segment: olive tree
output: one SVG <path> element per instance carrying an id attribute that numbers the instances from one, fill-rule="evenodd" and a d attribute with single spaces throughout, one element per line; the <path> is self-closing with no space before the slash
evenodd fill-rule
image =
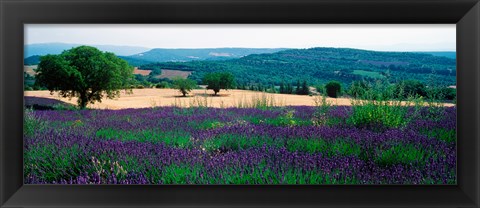
<path id="1" fill-rule="evenodd" d="M 81 46 L 64 51 L 58 55 L 46 55 L 41 57 L 37 69 L 36 82 L 40 85 L 45 87 L 52 93 L 57 90 L 61 96 L 70 98 L 74 97 L 78 97 L 78 104 L 79 108 L 84 109 L 88 103 L 100 102 L 104 96 L 111 99 L 119 96 L 121 89 L 126 89 L 133 80 L 133 67 L 129 66 L 127 62 L 108 52 L 102 52 L 94 47 L 86 46 Z"/>
<path id="2" fill-rule="evenodd" d="M 231 73 L 225 72 L 216 72 L 212 73 L 206 74 L 202 81 L 203 81 L 203 83 L 207 85 L 207 89 L 211 89 L 214 91 L 214 95 L 218 95 L 216 94 L 222 89 L 228 90 L 229 89 L 233 89 L 235 85 L 234 77 Z"/>
<path id="3" fill-rule="evenodd" d="M 196 87 L 196 82 L 193 80 L 187 78 L 183 78 L 178 76 L 173 78 L 173 87 L 181 92 L 184 97 L 195 87 Z"/>

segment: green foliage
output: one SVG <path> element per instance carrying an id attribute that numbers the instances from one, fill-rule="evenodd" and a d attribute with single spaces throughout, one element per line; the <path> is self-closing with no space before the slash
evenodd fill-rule
<path id="1" fill-rule="evenodd" d="M 447 142 L 448 143 L 452 143 L 456 142 L 456 130 L 452 130 L 441 128 L 436 128 L 428 130 L 423 130 L 422 132 L 423 134 L 429 136 L 427 137 L 432 137 L 441 141 Z"/>
<path id="2" fill-rule="evenodd" d="M 173 87 L 181 92 L 184 97 L 193 89 L 195 88 L 196 84 L 196 82 L 190 79 L 186 78 L 178 77 L 174 77 L 173 80 Z"/>
<path id="3" fill-rule="evenodd" d="M 457 91 L 453 88 L 443 87 L 431 87 L 426 89 L 427 98 L 441 101 L 446 100 L 455 100 L 456 98 Z"/>
<path id="4" fill-rule="evenodd" d="M 41 179 L 48 181 L 57 181 L 59 180 L 78 176 L 83 171 L 82 166 L 87 164 L 88 160 L 80 154 L 81 150 L 79 146 L 75 145 L 70 147 L 65 147 L 59 148 L 50 144 L 46 144 L 44 145 L 39 145 L 30 147 L 24 151 L 24 165 L 25 163 L 24 172 L 25 175 L 33 174 L 41 177 Z M 45 173 L 40 174 L 38 166 L 41 166 L 41 168 Z"/>
<path id="5" fill-rule="evenodd" d="M 294 152 L 295 151 L 301 151 L 311 153 L 322 153 L 326 156 L 359 156 L 362 151 L 361 147 L 353 142 L 343 139 L 338 139 L 332 142 L 328 142 L 324 140 L 320 139 L 305 139 L 300 138 L 296 139 L 291 139 L 287 140 L 286 145 L 287 150 Z"/>
<path id="6" fill-rule="evenodd" d="M 233 89 L 235 85 L 235 81 L 233 76 L 231 73 L 227 72 L 213 72 L 215 73 L 210 73 L 205 75 L 203 79 L 203 84 L 209 85 L 206 88 L 214 91 L 215 95 L 222 89 L 228 90 L 229 89 Z"/>
<path id="7" fill-rule="evenodd" d="M 55 104 L 52 106 L 53 110 L 68 110 L 72 111 L 73 110 L 77 110 L 74 105 L 61 103 L 56 103 L 58 104 Z"/>
<path id="8" fill-rule="evenodd" d="M 201 122 L 193 121 L 189 122 L 189 124 L 193 127 L 197 129 L 211 129 L 220 128 L 226 125 L 227 124 L 218 121 L 212 120 L 206 120 Z"/>
<path id="9" fill-rule="evenodd" d="M 411 144 L 397 144 L 386 148 L 377 148 L 376 152 L 376 156 L 374 159 L 376 163 L 382 165 L 386 166 L 398 164 L 406 164 L 404 165 L 411 164 L 409 165 L 416 164 L 424 164 L 430 158 L 434 156 L 434 155 L 423 149 L 415 146 Z"/>
<path id="10" fill-rule="evenodd" d="M 263 136 L 249 135 L 227 134 L 220 134 L 222 135 L 217 135 L 212 138 L 208 139 L 203 143 L 202 148 L 209 152 L 220 151 L 234 151 L 246 149 L 254 147 L 260 147 L 264 145 L 280 147 L 283 143 L 282 141 L 267 137 Z"/>
<path id="11" fill-rule="evenodd" d="M 398 105 L 392 106 L 387 103 L 383 101 L 379 103 L 371 102 L 361 105 L 357 105 L 353 106 L 353 110 L 352 115 L 348 118 L 347 122 L 353 125 L 358 127 L 377 128 L 385 127 L 392 128 L 398 128 L 405 127 L 409 120 L 408 120 L 406 116 L 408 109 L 407 107 L 403 107 Z"/>
<path id="12" fill-rule="evenodd" d="M 200 177 L 200 173 L 206 171 L 201 168 L 201 167 L 197 165 L 192 167 L 191 165 L 181 164 L 183 165 L 171 164 L 173 165 L 166 166 L 162 168 L 161 176 L 160 181 L 164 184 L 188 184 L 189 181 L 197 181 Z"/>
<path id="13" fill-rule="evenodd" d="M 364 127 L 372 129 L 380 129 L 385 127 L 390 128 L 403 128 L 414 118 L 407 116 L 409 106 L 412 100 L 414 101 L 417 99 L 409 97 L 411 98 L 411 100 L 402 101 L 403 100 L 392 100 L 395 95 L 395 89 L 387 83 L 378 80 L 374 86 L 364 91 L 364 95 L 356 99 L 352 100 L 352 113 L 347 120 L 348 124 L 358 127 Z M 419 108 L 422 102 L 415 102 L 419 106 L 416 106 L 414 115 L 418 115 Z"/>
<path id="14" fill-rule="evenodd" d="M 308 95 L 310 94 L 310 90 L 308 84 L 307 85 L 307 81 L 304 80 L 302 83 L 301 87 L 300 85 L 299 88 L 297 90 L 297 94 L 302 95 Z"/>
<path id="15" fill-rule="evenodd" d="M 371 87 L 369 86 L 368 82 L 364 81 L 353 81 L 351 85 L 347 92 L 348 94 L 354 98 L 357 98 L 364 97 L 367 91 L 370 90 Z"/>
<path id="16" fill-rule="evenodd" d="M 301 126 L 310 125 L 312 121 L 306 120 L 304 120 L 297 118 L 294 117 L 294 111 L 290 110 L 289 110 L 284 113 L 276 117 L 272 118 L 262 118 L 254 116 L 250 116 L 246 117 L 246 120 L 253 124 L 263 124 L 275 126 L 291 126 L 289 127 L 297 126 Z"/>
<path id="17" fill-rule="evenodd" d="M 48 55 L 40 57 L 40 62 L 37 69 L 36 81 L 39 85 L 44 86 L 52 92 L 59 91 L 59 94 L 64 97 L 78 97 L 78 104 L 81 109 L 85 108 L 88 103 L 100 102 L 105 94 L 107 98 L 113 98 L 119 96 L 119 90 L 128 88 L 133 79 L 133 67 L 129 66 L 127 62 L 117 57 L 112 53 L 106 52 L 104 53 L 93 47 L 85 46 L 80 46 L 63 52 L 58 55 Z"/>
<path id="18" fill-rule="evenodd" d="M 117 139 L 121 141 L 135 141 L 142 142 L 163 143 L 167 145 L 176 147 L 181 148 L 188 148 L 192 147 L 192 143 L 190 135 L 187 132 L 177 131 L 166 132 L 161 130 L 155 130 L 153 129 L 149 130 L 131 131 L 127 131 L 117 130 L 109 128 L 104 128 L 96 131 L 95 136 L 99 138 L 106 139 Z"/>
<path id="19" fill-rule="evenodd" d="M 405 81 L 401 81 L 396 84 L 395 83 L 394 94 L 395 94 L 397 98 L 405 98 L 418 96 L 422 96 L 422 97 L 426 96 L 426 88 L 424 84 L 417 80 L 403 80 Z"/>
<path id="20" fill-rule="evenodd" d="M 161 89 L 166 88 L 170 88 L 170 83 L 166 82 L 167 81 L 163 81 L 155 85 L 156 88 L 160 88 Z"/>
<path id="21" fill-rule="evenodd" d="M 34 90 L 35 78 L 29 74 L 25 72 L 24 73 L 24 90 Z"/>
<path id="22" fill-rule="evenodd" d="M 287 150 L 292 152 L 299 151 L 307 152 L 312 153 L 318 153 L 320 152 L 325 153 L 329 151 L 328 147 L 330 147 L 326 141 L 321 139 L 304 139 L 301 138 L 297 139 L 293 139 L 287 140 L 286 145 Z"/>
<path id="23" fill-rule="evenodd" d="M 318 87 L 317 89 L 320 94 L 320 95 L 314 97 L 315 111 L 313 115 L 312 121 L 314 125 L 322 126 L 323 125 L 330 125 L 328 126 L 334 125 L 339 123 L 336 118 L 328 115 L 332 106 L 331 102 L 327 101 L 327 97 L 325 88 L 323 87 Z"/>
<path id="24" fill-rule="evenodd" d="M 337 98 L 340 94 L 342 89 L 341 87 L 341 83 L 337 81 L 331 81 L 325 85 L 326 93 L 329 97 Z"/>
<path id="25" fill-rule="evenodd" d="M 39 119 L 35 117 L 32 109 L 28 109 L 27 107 L 24 112 L 24 119 L 23 126 L 24 134 L 27 135 L 31 136 L 34 135 L 35 132 L 40 132 L 47 128 L 47 123 L 41 119 Z"/>

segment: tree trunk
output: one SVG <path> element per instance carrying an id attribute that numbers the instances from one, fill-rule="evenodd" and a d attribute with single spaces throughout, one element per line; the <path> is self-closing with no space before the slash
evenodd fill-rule
<path id="1" fill-rule="evenodd" d="M 85 109 L 88 102 L 88 100 L 86 92 L 82 92 L 81 94 L 80 92 L 79 102 L 78 100 L 79 106 L 80 109 Z"/>

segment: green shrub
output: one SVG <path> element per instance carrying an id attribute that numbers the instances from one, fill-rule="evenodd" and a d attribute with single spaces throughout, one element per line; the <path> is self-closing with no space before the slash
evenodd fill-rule
<path id="1" fill-rule="evenodd" d="M 415 80 L 403 80 L 405 81 L 401 81 L 396 84 L 395 83 L 394 93 L 397 98 L 404 98 L 420 96 L 425 97 L 427 94 L 425 85 L 419 81 Z"/>
<path id="2" fill-rule="evenodd" d="M 326 92 L 329 97 L 338 98 L 336 97 L 340 96 L 341 90 L 341 83 L 337 81 L 331 81 L 325 85 Z"/>
<path id="3" fill-rule="evenodd" d="M 411 102 L 410 100 L 406 101 L 398 100 L 392 100 L 395 94 L 395 88 L 389 84 L 385 82 L 378 81 L 372 88 L 366 90 L 364 96 L 359 100 L 356 99 L 352 100 L 352 114 L 347 120 L 348 124 L 358 127 L 366 127 L 372 129 L 381 129 L 385 127 L 390 128 L 401 128 L 406 126 L 412 118 L 407 116 L 409 106 Z M 415 107 L 417 112 L 420 108 Z M 420 102 L 415 102 L 415 104 L 420 104 Z"/>
<path id="4" fill-rule="evenodd" d="M 169 88 L 170 86 L 170 84 L 168 82 L 164 81 L 161 82 L 155 85 L 156 88 Z"/>
<path id="5" fill-rule="evenodd" d="M 359 98 L 365 96 L 365 94 L 370 88 L 369 84 L 367 82 L 363 81 L 353 81 L 351 85 L 348 91 L 347 90 L 348 95 L 349 95 L 355 98 Z"/>
<path id="6" fill-rule="evenodd" d="M 406 115 L 407 115 L 408 108 L 406 107 L 400 106 L 400 104 L 391 104 L 394 103 L 401 103 L 398 101 L 381 101 L 379 102 L 368 102 L 364 104 L 360 105 L 356 105 L 352 106 L 353 111 L 351 116 L 347 119 L 347 123 L 351 124 L 358 127 L 367 127 L 372 129 L 385 127 L 392 128 L 398 128 L 405 127 L 409 120 Z"/>
<path id="7" fill-rule="evenodd" d="M 456 89 L 452 88 L 444 87 L 433 87 L 427 89 L 427 96 L 429 99 L 438 100 L 454 100 L 456 97 Z"/>

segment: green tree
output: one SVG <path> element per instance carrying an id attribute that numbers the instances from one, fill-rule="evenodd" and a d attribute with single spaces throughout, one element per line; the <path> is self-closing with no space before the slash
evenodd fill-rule
<path id="1" fill-rule="evenodd" d="M 271 93 L 276 93 L 275 85 L 273 83 L 270 85 L 270 89 L 269 89 Z"/>
<path id="2" fill-rule="evenodd" d="M 306 81 L 303 81 L 302 86 L 300 92 L 301 95 L 308 95 L 310 94 L 310 90 Z"/>
<path id="3" fill-rule="evenodd" d="M 290 83 L 289 83 L 286 88 L 286 94 L 293 94 L 293 85 Z"/>
<path id="4" fill-rule="evenodd" d="M 301 87 L 300 82 L 298 79 L 297 81 L 295 94 L 301 94 Z"/>
<path id="5" fill-rule="evenodd" d="M 207 89 L 210 89 L 214 91 L 215 95 L 222 89 L 228 90 L 229 89 L 233 89 L 235 85 L 234 77 L 231 73 L 225 72 L 215 72 L 213 73 L 209 73 L 204 76 L 203 81 L 202 79 L 203 83 L 207 85 Z"/>
<path id="6" fill-rule="evenodd" d="M 364 96 L 365 94 L 370 88 L 369 84 L 365 81 L 353 81 L 348 91 L 348 94 L 353 97 L 356 98 L 360 98 Z"/>
<path id="7" fill-rule="evenodd" d="M 111 99 L 120 95 L 120 89 L 127 89 L 133 80 L 133 68 L 127 62 L 108 52 L 102 52 L 94 47 L 86 46 L 80 46 L 65 51 L 58 55 L 50 55 L 42 56 L 36 72 L 36 83 L 47 88 L 52 93 L 59 90 L 59 94 L 63 97 L 78 97 L 78 104 L 79 108 L 84 109 L 88 103 L 100 102 L 104 96 Z"/>
<path id="8" fill-rule="evenodd" d="M 285 87 L 285 83 L 282 81 L 279 88 L 279 93 L 284 94 L 286 92 Z"/>
<path id="9" fill-rule="evenodd" d="M 196 86 L 196 82 L 193 80 L 187 78 L 183 78 L 178 76 L 179 77 L 175 77 L 171 80 L 173 80 L 173 87 L 181 92 L 184 97 Z"/>
<path id="10" fill-rule="evenodd" d="M 399 98 L 406 98 L 410 96 L 426 96 L 426 88 L 424 84 L 419 81 L 415 80 L 405 80 L 397 83 L 394 88 L 394 94 Z"/>
<path id="11" fill-rule="evenodd" d="M 331 81 L 325 85 L 326 92 L 329 97 L 337 98 L 340 94 L 341 90 L 341 83 L 337 81 Z"/>

